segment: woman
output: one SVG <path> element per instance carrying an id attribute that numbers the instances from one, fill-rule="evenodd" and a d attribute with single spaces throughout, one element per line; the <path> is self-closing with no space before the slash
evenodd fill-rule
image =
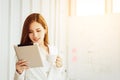
<path id="1" fill-rule="evenodd" d="M 27 64 L 28 64 L 28 62 L 24 60 L 19 60 L 16 64 L 16 69 L 15 80 L 63 80 L 61 79 L 62 77 L 62 73 L 63 67 L 62 60 L 60 56 L 57 56 L 58 54 L 57 50 L 54 46 L 50 46 L 48 40 L 48 27 L 45 20 L 40 14 L 36 13 L 33 13 L 29 15 L 26 19 L 24 23 L 23 28 L 22 34 L 21 41 L 20 45 L 28 45 L 32 43 L 37 43 L 39 45 L 40 49 L 40 50 L 42 53 L 43 60 L 44 64 L 44 67 L 30 68 L 29 68 Z M 50 55 L 56 55 L 57 57 L 56 56 L 55 62 L 56 63 L 52 64 L 51 63 L 48 58 L 49 58 Z"/>

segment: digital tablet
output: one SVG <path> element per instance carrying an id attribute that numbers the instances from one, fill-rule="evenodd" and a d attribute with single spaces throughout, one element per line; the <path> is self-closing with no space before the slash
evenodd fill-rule
<path id="1" fill-rule="evenodd" d="M 14 47 L 18 60 L 22 60 L 20 59 L 25 60 L 28 62 L 28 66 L 32 68 L 35 67 L 43 67 L 43 62 L 40 54 L 39 47 L 39 46 L 35 44 L 35 45 L 19 46 L 14 46 Z"/>

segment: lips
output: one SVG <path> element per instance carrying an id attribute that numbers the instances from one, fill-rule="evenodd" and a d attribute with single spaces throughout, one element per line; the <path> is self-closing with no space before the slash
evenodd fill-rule
<path id="1" fill-rule="evenodd" d="M 34 38 L 33 40 L 36 42 L 40 40 L 40 38 Z"/>

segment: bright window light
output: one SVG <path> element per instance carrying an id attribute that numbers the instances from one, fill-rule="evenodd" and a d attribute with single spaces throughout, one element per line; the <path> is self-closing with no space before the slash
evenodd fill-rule
<path id="1" fill-rule="evenodd" d="M 103 0 L 76 0 L 76 15 L 79 16 L 83 16 L 96 15 L 103 15 L 105 12 L 105 1 Z"/>
<path id="2" fill-rule="evenodd" d="M 120 13 L 120 0 L 113 0 L 113 13 Z"/>

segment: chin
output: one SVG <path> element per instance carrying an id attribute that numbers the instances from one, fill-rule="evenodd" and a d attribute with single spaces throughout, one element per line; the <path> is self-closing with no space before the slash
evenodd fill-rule
<path id="1" fill-rule="evenodd" d="M 40 43 L 36 41 L 35 41 L 32 43 Z"/>

